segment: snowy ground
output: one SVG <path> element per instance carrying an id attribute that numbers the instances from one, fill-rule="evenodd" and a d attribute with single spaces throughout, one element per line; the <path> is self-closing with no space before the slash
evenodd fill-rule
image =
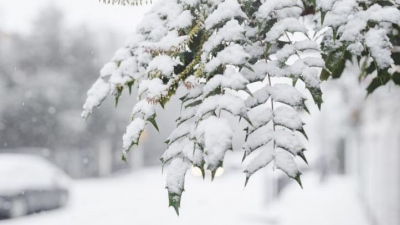
<path id="1" fill-rule="evenodd" d="M 305 176 L 303 182 L 306 189 L 302 190 L 294 182 L 284 192 L 283 196 L 278 202 L 268 205 L 265 200 L 263 180 L 263 175 L 254 176 L 245 189 L 243 189 L 244 176 L 237 176 L 238 172 L 227 173 L 212 182 L 187 174 L 186 191 L 183 196 L 181 214 L 178 218 L 172 208 L 168 208 L 167 197 L 163 178 L 159 168 L 153 168 L 108 178 L 76 181 L 73 187 L 73 191 L 69 205 L 65 208 L 33 215 L 17 219 L 0 221 L 0 225 L 113 225 L 138 224 L 142 225 L 171 224 L 209 225 L 220 224 L 237 225 L 241 224 L 252 225 L 262 224 L 289 225 L 340 225 L 344 224 L 361 225 L 368 225 L 364 217 L 360 205 L 356 199 L 354 190 L 349 179 L 341 177 L 334 178 L 323 184 L 313 175 Z"/>

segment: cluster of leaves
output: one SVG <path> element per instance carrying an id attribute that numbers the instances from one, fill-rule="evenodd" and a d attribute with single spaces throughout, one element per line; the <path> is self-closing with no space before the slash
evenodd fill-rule
<path id="1" fill-rule="evenodd" d="M 153 3 L 153 0 L 100 0 L 98 1 L 103 2 L 109 4 L 127 5 L 133 5 L 137 6 L 145 4 Z"/>
<path id="2" fill-rule="evenodd" d="M 306 162 L 301 136 L 307 138 L 299 112 L 308 111 L 303 94 L 297 89 L 299 80 L 310 93 L 315 103 L 321 108 L 322 95 L 319 76 L 323 79 L 340 77 L 346 61 L 355 57 L 360 61 L 363 56 L 369 64 L 371 56 L 378 72 L 378 77 L 382 77 L 382 71 L 387 71 L 392 62 L 384 58 L 380 61 L 367 36 L 382 33 L 379 49 L 386 54 L 391 49 L 386 24 L 394 19 L 369 16 L 376 23 L 373 27 L 366 19 L 364 28 L 355 31 L 354 26 L 360 23 L 353 14 L 360 13 L 362 19 L 366 18 L 364 11 L 393 9 L 370 4 L 363 6 L 355 0 L 322 1 L 304 0 L 165 0 L 156 4 L 147 14 L 127 46 L 118 50 L 111 62 L 105 65 L 98 79 L 89 91 L 82 116 L 86 117 L 111 93 L 117 100 L 125 87 L 131 91 L 132 86 L 137 85 L 139 101 L 133 108 L 132 119 L 123 137 L 123 160 L 131 147 L 138 144 L 141 134 L 149 122 L 158 129 L 156 121 L 157 105 L 163 106 L 176 94 L 178 89 L 182 90 L 182 111 L 176 122 L 176 128 L 166 140 L 167 148 L 161 158 L 162 163 L 168 167 L 167 186 L 170 204 L 178 213 L 186 172 L 191 166 L 198 167 L 204 175 L 206 170 L 210 170 L 213 178 L 217 169 L 222 166 L 226 151 L 232 150 L 233 127 L 229 119 L 237 117 L 247 121 L 243 146 L 244 160 L 250 161 L 245 169 L 246 183 L 252 174 L 271 163 L 301 185 L 300 172 L 295 161 L 297 155 Z M 299 20 L 300 16 L 315 13 L 319 16 L 320 30 L 310 37 L 309 31 Z M 324 36 L 321 47 L 317 41 L 322 32 Z M 119 0 L 114 3 L 126 3 L 131 1 Z M 335 7 L 341 4 L 347 7 Z"/>
<path id="3" fill-rule="evenodd" d="M 395 65 L 400 65 L 400 53 L 395 51 L 392 55 L 393 45 L 398 45 L 400 41 L 399 34 L 400 15 L 399 11 L 400 7 L 399 1 L 375 1 L 339 0 L 337 1 L 331 1 L 317 8 L 321 30 L 325 31 L 322 43 L 323 57 L 326 63 L 325 67 L 321 74 L 321 80 L 326 80 L 330 77 L 335 78 L 339 78 L 343 72 L 347 60 L 359 64 L 362 71 L 359 78 L 361 80 L 374 76 L 367 88 L 368 94 L 372 93 L 375 89 L 393 80 L 395 84 L 400 85 L 400 73 L 392 70 Z"/>

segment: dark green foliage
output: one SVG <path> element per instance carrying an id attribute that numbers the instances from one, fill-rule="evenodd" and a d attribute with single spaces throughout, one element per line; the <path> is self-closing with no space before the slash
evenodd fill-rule
<path id="1" fill-rule="evenodd" d="M 303 188 L 300 176 L 301 176 L 301 173 L 299 173 L 292 179 L 295 179 L 300 186 L 302 188 Z"/>
<path id="2" fill-rule="evenodd" d="M 346 59 L 349 53 L 345 50 L 342 47 L 331 52 L 327 55 L 323 56 L 323 57 L 325 61 L 325 67 L 322 71 L 320 77 L 321 80 L 324 81 L 328 79 L 330 77 L 335 78 L 339 78 L 343 72 L 345 67 Z"/>
<path id="3" fill-rule="evenodd" d="M 169 204 L 170 208 L 172 206 L 175 210 L 178 216 L 179 216 L 179 211 L 181 200 L 181 194 L 171 193 L 169 191 L 168 195 L 169 199 Z"/>
<path id="4" fill-rule="evenodd" d="M 396 72 L 392 75 L 392 79 L 395 84 L 400 85 L 400 72 Z"/>
<path id="5" fill-rule="evenodd" d="M 374 78 L 371 82 L 367 88 L 367 93 L 370 94 L 379 87 L 385 85 L 391 78 L 391 76 L 387 70 L 387 69 L 385 70 L 378 70 L 377 73 L 377 77 Z"/>

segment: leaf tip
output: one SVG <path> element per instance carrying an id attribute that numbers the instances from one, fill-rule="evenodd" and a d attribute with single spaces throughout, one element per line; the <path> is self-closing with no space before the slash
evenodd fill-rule
<path id="1" fill-rule="evenodd" d="M 298 173 L 297 174 L 294 178 L 300 186 L 302 190 L 303 188 L 303 187 L 300 176 L 302 174 L 300 172 Z"/>

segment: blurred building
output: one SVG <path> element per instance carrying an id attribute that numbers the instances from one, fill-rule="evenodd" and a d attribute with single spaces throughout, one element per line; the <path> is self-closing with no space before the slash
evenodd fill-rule
<path id="1" fill-rule="evenodd" d="M 400 87 L 394 86 L 384 87 L 377 91 L 372 95 L 368 97 L 363 107 L 358 111 L 354 112 L 353 117 L 355 123 L 354 130 L 352 130 L 346 140 L 347 156 L 346 164 L 347 172 L 353 175 L 357 178 L 359 193 L 371 222 L 372 225 L 396 225 L 400 224 L 400 116 Z"/>

